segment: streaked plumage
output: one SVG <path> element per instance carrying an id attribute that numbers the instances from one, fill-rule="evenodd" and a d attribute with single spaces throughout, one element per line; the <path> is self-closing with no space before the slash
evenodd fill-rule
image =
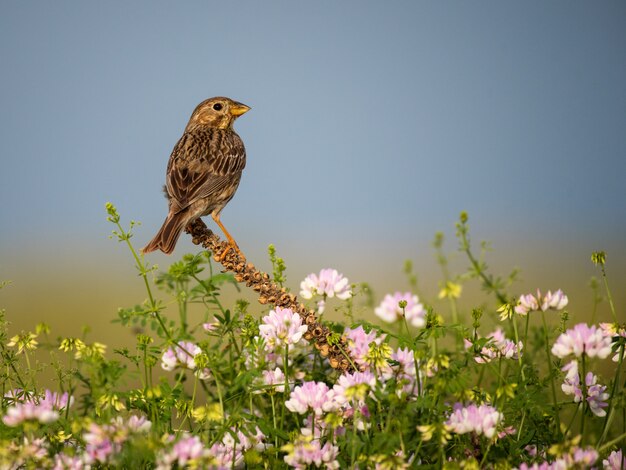
<path id="1" fill-rule="evenodd" d="M 172 252 L 184 227 L 201 216 L 210 215 L 224 232 L 231 246 L 241 254 L 234 240 L 220 222 L 220 213 L 236 192 L 246 163 L 246 156 L 244 144 L 232 127 L 236 118 L 248 111 L 249 107 L 224 97 L 216 97 L 204 101 L 196 107 L 182 136 L 172 151 L 167 168 L 165 189 L 169 202 L 169 213 L 163 225 L 155 237 L 142 251 L 146 253 L 159 249 L 168 254 Z"/>

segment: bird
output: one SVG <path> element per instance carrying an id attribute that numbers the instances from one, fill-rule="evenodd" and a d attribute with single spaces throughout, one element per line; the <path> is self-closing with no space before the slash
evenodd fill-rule
<path id="1" fill-rule="evenodd" d="M 167 254 L 171 254 L 183 229 L 200 217 L 210 215 L 223 232 L 228 241 L 228 246 L 219 258 L 223 258 L 231 248 L 244 258 L 237 244 L 220 220 L 221 212 L 234 195 L 239 185 L 242 173 L 246 163 L 246 153 L 243 141 L 233 129 L 233 125 L 236 119 L 250 110 L 249 106 L 225 97 L 213 97 L 203 101 L 195 108 L 181 137 L 175 146 L 170 156 L 166 172 L 166 183 L 164 188 L 169 206 L 169 212 L 162 226 L 154 238 L 142 250 L 143 254 L 159 250 Z"/>

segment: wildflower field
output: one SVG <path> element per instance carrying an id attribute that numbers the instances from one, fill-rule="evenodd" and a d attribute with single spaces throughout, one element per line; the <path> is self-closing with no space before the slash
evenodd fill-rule
<path id="1" fill-rule="evenodd" d="M 521 469 L 626 468 L 626 400 L 623 367 L 626 336 L 623 307 L 613 304 L 603 251 L 591 254 L 598 271 L 597 289 L 591 295 L 606 308 L 593 310 L 588 322 L 575 324 L 567 318 L 568 296 L 556 286 L 539 286 L 535 292 L 515 292 L 515 275 L 499 278 L 488 271 L 482 250 L 477 253 L 470 242 L 467 214 L 462 213 L 457 225 L 458 248 L 468 259 L 466 272 L 450 273 L 440 234 L 433 245 L 442 268 L 439 297 L 450 307 L 440 311 L 421 301 L 415 292 L 390 292 L 372 309 L 374 323 L 355 315 L 369 305 L 368 285 L 354 283 L 331 267 L 307 276 L 292 293 L 288 288 L 286 264 L 271 246 L 272 277 L 254 270 L 253 265 L 221 266 L 207 250 L 181 258 L 163 271 L 149 265 L 132 243 L 133 221 L 127 229 L 114 206 L 107 203 L 108 220 L 114 225 L 113 237 L 127 247 L 140 275 L 131 281 L 145 284 L 146 300 L 119 311 L 115 323 L 136 333 L 136 348 L 113 350 L 89 337 L 66 337 L 42 323 L 25 332 L 11 332 L 4 311 L 1 318 L 2 394 L 0 468 L 86 469 L 91 468 L 328 468 L 391 469 L 414 468 L 517 468 Z M 220 294 L 225 284 L 239 284 L 256 292 L 261 305 L 242 300 L 226 306 Z M 466 283 L 479 283 L 485 291 L 484 307 L 466 311 L 457 304 Z M 41 374 L 54 370 L 54 387 L 43 387 Z M 409 284 L 417 289 L 411 267 L 405 266 Z"/>

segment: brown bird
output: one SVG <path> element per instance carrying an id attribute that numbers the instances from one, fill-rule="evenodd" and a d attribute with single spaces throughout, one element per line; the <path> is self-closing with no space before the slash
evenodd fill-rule
<path id="1" fill-rule="evenodd" d="M 161 228 L 152 241 L 143 248 L 144 253 L 160 250 L 167 254 L 172 252 L 184 227 L 198 218 L 209 214 L 225 234 L 230 246 L 243 257 L 235 241 L 220 221 L 220 213 L 236 192 L 246 161 L 245 147 L 241 139 L 233 129 L 234 121 L 249 110 L 248 106 L 225 97 L 214 97 L 204 101 L 195 108 L 182 136 L 172 151 L 167 168 L 165 190 L 169 203 L 169 213 Z M 221 254 L 223 259 L 228 249 Z"/>

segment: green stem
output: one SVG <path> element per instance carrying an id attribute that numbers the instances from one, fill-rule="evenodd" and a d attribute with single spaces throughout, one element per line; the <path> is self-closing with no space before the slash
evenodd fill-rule
<path id="1" fill-rule="evenodd" d="M 603 427 L 603 431 L 601 436 L 598 442 L 598 446 L 605 440 L 608 434 L 615 410 L 614 402 L 617 393 L 617 389 L 621 380 L 621 371 L 624 357 L 625 347 L 622 343 L 618 352 L 618 364 L 609 402 L 609 406 Z"/>
<path id="2" fill-rule="evenodd" d="M 614 323 L 618 324 L 618 321 L 616 311 L 612 297 L 611 292 L 608 285 L 608 280 L 607 278 L 605 269 L 604 264 L 601 264 L 601 268 L 603 281 L 607 295 L 607 296 L 612 314 Z"/>
<path id="3" fill-rule="evenodd" d="M 524 382 L 524 386 L 526 386 L 524 368 L 522 362 L 522 354 L 521 350 L 519 350 L 517 356 L 518 354 L 518 362 L 522 379 Z M 512 319 L 514 329 L 514 333 L 516 345 L 516 347 L 519 343 L 519 336 L 516 318 L 514 315 Z"/>
<path id="4" fill-rule="evenodd" d="M 581 426 L 580 430 L 581 438 L 581 446 L 583 446 L 585 441 L 585 422 L 587 406 L 587 395 L 586 372 L 586 355 L 584 351 L 581 357 L 582 367 L 582 371 L 580 379 L 581 388 L 582 392 L 582 403 Z"/>
<path id="5" fill-rule="evenodd" d="M 550 354 L 550 342 L 549 335 L 545 318 L 545 314 L 543 311 L 541 312 L 544 331 L 545 343 L 547 359 L 549 378 L 550 376 L 550 382 L 552 395 L 555 421 L 557 425 L 557 431 L 560 435 L 560 424 L 559 409 L 557 401 L 556 390 L 554 381 L 553 372 L 552 362 Z"/>

